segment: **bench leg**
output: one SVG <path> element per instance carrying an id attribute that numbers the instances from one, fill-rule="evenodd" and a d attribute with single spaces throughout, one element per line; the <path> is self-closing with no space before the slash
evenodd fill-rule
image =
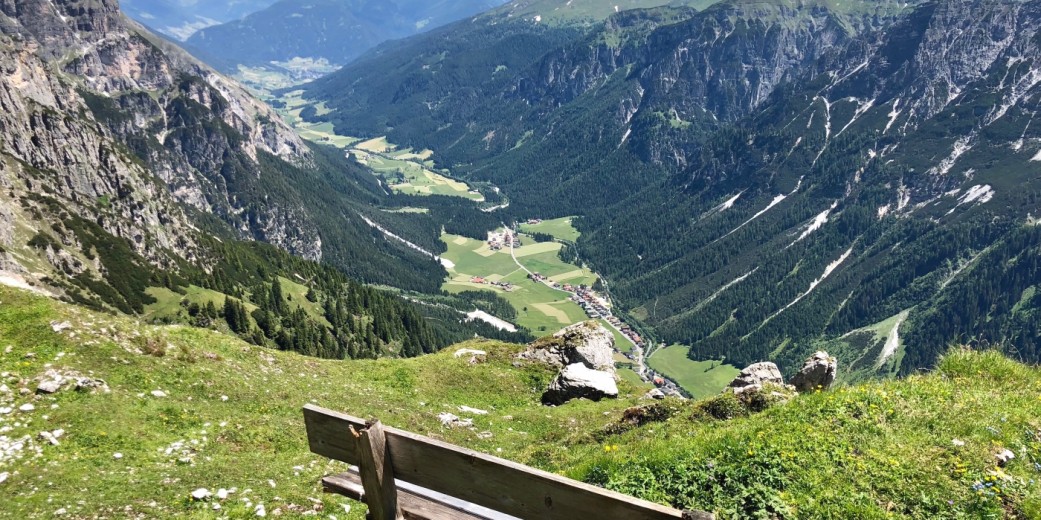
<path id="1" fill-rule="evenodd" d="M 393 470 L 382 425 L 378 420 L 367 428 L 358 432 L 351 428 L 360 458 L 359 470 L 365 493 L 365 500 L 369 510 L 368 518 L 375 520 L 404 520 L 398 504 L 397 492 Z"/>

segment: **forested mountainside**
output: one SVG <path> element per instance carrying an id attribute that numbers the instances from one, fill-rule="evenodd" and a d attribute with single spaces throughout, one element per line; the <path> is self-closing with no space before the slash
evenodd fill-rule
<path id="1" fill-rule="evenodd" d="M 403 289 L 435 292 L 443 270 L 435 259 L 383 234 L 370 221 L 404 236 L 419 235 L 432 243 L 437 232 L 430 221 L 377 210 L 387 197 L 372 178 L 338 152 L 306 145 L 275 113 L 233 83 L 124 19 L 115 1 L 38 1 L 0 5 L 0 186 L 0 271 L 6 282 L 32 287 L 88 306 L 205 326 L 223 326 L 256 343 L 333 358 L 382 355 L 415 355 L 478 334 L 504 336 L 488 326 L 461 323 L 464 310 L 497 305 L 494 298 L 457 298 L 423 306 L 359 283 L 388 283 Z"/>
<path id="2" fill-rule="evenodd" d="M 158 32 L 181 41 L 185 40 L 200 29 L 238 19 L 265 8 L 277 0 L 121 0 L 120 7 L 127 15 Z"/>
<path id="3" fill-rule="evenodd" d="M 951 341 L 1005 342 L 1025 359 L 1038 360 L 1038 266 L 1041 133 L 1031 121 L 1040 101 L 1036 35 L 1041 18 L 1041 1 L 943 0 L 928 2 L 773 2 L 737 0 L 698 10 L 680 6 L 622 12 L 587 30 L 527 23 L 482 23 L 480 18 L 380 48 L 340 71 L 309 86 L 307 96 L 336 110 L 324 117 L 345 134 L 387 135 L 395 142 L 434 149 L 436 160 L 460 174 L 497 183 L 511 198 L 505 214 L 523 218 L 582 214 L 579 253 L 609 280 L 613 296 L 662 341 L 692 344 L 691 355 L 703 359 L 725 356 L 739 365 L 765 358 L 791 362 L 825 342 L 860 369 L 904 373 L 930 366 Z M 885 325 L 889 342 L 864 332 Z"/>
<path id="4" fill-rule="evenodd" d="M 289 63 L 302 60 L 327 63 L 333 67 L 347 64 L 365 51 L 385 41 L 413 35 L 473 15 L 502 4 L 502 0 L 450 0 L 428 1 L 406 0 L 319 0 L 302 3 L 296 0 L 283 0 L 239 20 L 201 30 L 187 40 L 187 45 L 210 63 L 227 72 L 237 72 L 239 66 L 273 68 L 289 71 Z"/>

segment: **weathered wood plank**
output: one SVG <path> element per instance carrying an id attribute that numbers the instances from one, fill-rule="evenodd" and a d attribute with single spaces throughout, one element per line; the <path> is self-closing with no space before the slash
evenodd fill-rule
<path id="1" fill-rule="evenodd" d="M 360 459 L 359 468 L 370 516 L 375 520 L 403 520 L 398 505 L 398 498 L 391 458 L 387 448 L 383 427 L 379 421 L 375 421 L 365 429 L 357 431 L 352 427 L 350 432 L 355 439 L 356 449 Z"/>
<path id="2" fill-rule="evenodd" d="M 594 517 L 598 520 L 682 519 L 682 513 L 678 510 L 638 499 L 501 459 L 386 426 L 383 431 L 389 448 L 395 478 L 520 518 L 557 520 Z M 357 465 L 356 454 L 350 450 L 326 441 L 326 436 L 345 436 L 352 425 L 358 428 L 364 427 L 364 420 L 309 405 L 305 409 L 312 449 L 315 453 Z M 311 435 L 312 425 L 321 429 Z"/>
<path id="3" fill-rule="evenodd" d="M 406 520 L 444 520 L 448 519 L 471 520 L 517 520 L 512 517 L 454 499 L 426 489 L 399 481 L 399 504 Z M 357 469 L 353 468 L 350 472 L 338 475 L 326 476 L 322 481 L 324 491 L 339 494 L 358 501 L 365 501 L 364 490 Z"/>

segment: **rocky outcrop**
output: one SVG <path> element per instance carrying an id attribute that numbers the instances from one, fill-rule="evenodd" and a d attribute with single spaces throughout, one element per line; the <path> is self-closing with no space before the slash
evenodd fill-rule
<path id="1" fill-rule="evenodd" d="M 780 386 L 784 386 L 784 380 L 782 375 L 776 364 L 769 362 L 761 362 L 749 366 L 742 370 L 736 378 L 729 383 L 728 388 L 737 393 L 755 389 L 761 390 L 765 384 L 771 384 Z"/>
<path id="2" fill-rule="evenodd" d="M 613 358 L 614 337 L 612 333 L 599 323 L 594 321 L 588 321 L 570 326 L 549 337 L 540 339 L 533 343 L 519 355 L 520 358 L 539 362 L 560 368 L 579 363 L 595 370 L 605 371 L 613 374 L 615 370 Z"/>
<path id="3" fill-rule="evenodd" d="M 836 378 L 837 372 L 837 359 L 822 351 L 818 351 L 807 359 L 802 369 L 791 378 L 790 383 L 800 392 L 809 392 L 819 389 L 824 390 L 830 388 Z"/>
<path id="4" fill-rule="evenodd" d="M 605 371 L 594 370 L 581 363 L 574 363 L 564 368 L 549 386 L 542 396 L 542 404 L 553 405 L 560 405 L 574 399 L 583 398 L 598 401 L 606 397 L 613 398 L 618 397 L 618 388 L 613 374 Z"/>
<path id="5" fill-rule="evenodd" d="M 614 336 L 598 322 L 590 321 L 573 325 L 551 336 L 533 342 L 518 358 L 547 365 L 561 370 L 542 396 L 542 403 L 550 405 L 558 405 L 577 398 L 597 400 L 618 395 L 613 357 Z"/>

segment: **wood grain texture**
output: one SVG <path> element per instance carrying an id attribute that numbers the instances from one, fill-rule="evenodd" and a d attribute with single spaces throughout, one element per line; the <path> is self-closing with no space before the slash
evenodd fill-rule
<path id="1" fill-rule="evenodd" d="M 683 513 L 678 510 L 631 497 L 505 460 L 386 426 L 384 432 L 395 477 L 404 481 L 520 518 L 529 519 L 568 520 L 582 518 L 594 518 L 598 520 L 683 519 Z M 363 428 L 366 421 L 309 404 L 304 410 L 312 449 L 315 453 L 353 464 L 358 463 L 356 451 L 325 440 L 326 436 L 348 436 L 349 427 Z"/>
<path id="2" fill-rule="evenodd" d="M 398 506 L 398 496 L 392 464 L 382 424 L 376 420 L 369 427 L 358 432 L 352 426 L 350 431 L 355 441 L 356 450 L 360 458 L 359 469 L 370 516 L 375 520 L 402 520 L 402 515 Z"/>

